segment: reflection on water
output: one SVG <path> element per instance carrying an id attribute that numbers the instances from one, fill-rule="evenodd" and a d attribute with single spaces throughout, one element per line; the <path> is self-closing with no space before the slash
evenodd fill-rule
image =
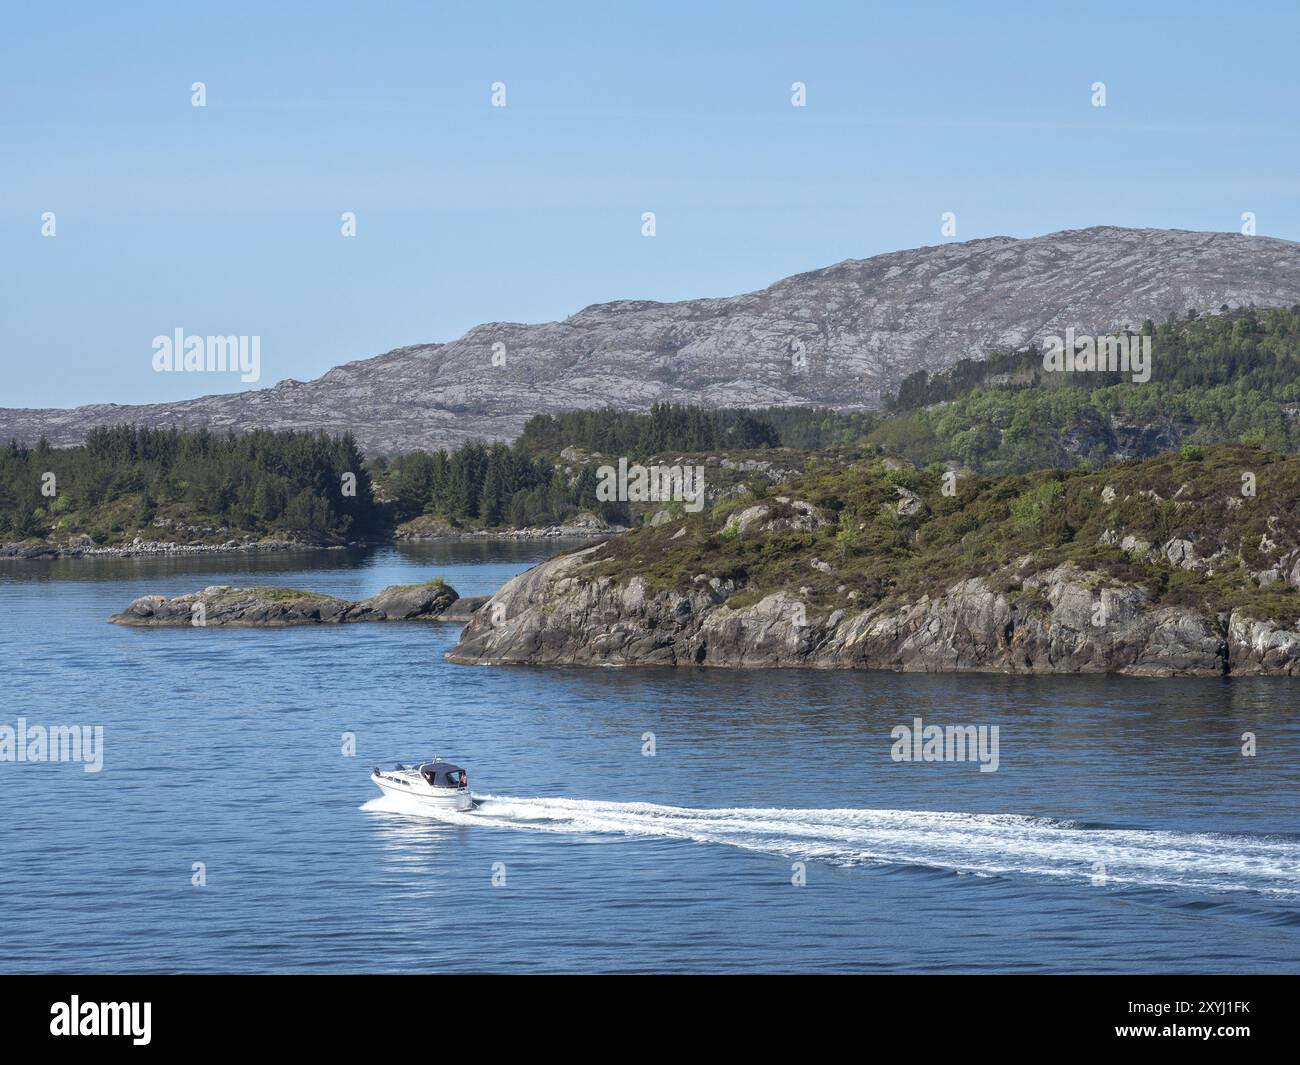
<path id="1" fill-rule="evenodd" d="M 518 563 L 517 570 L 563 551 L 592 544 L 595 540 L 556 538 L 538 541 L 517 540 L 445 542 L 419 541 L 379 547 L 292 551 L 250 552 L 239 551 L 188 555 L 167 555 L 128 557 L 98 557 L 25 560 L 0 560 L 0 584 L 57 581 L 122 581 L 163 579 L 173 577 L 220 577 L 223 582 L 237 583 L 244 576 L 320 574 L 421 567 L 467 569 L 489 565 Z"/>

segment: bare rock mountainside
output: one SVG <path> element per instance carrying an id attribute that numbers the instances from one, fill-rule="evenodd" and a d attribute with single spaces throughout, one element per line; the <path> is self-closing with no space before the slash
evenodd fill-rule
<path id="1" fill-rule="evenodd" d="M 416 448 L 452 447 L 477 439 L 512 439 L 532 414 L 611 406 L 640 411 L 658 400 L 724 406 L 816 404 L 842 408 L 873 407 L 916 369 L 941 370 L 959 360 L 1029 343 L 1068 328 L 1097 335 L 1127 325 L 1228 305 L 1287 306 L 1300 302 L 1300 243 L 1225 233 L 1098 227 L 1025 239 L 998 237 L 890 253 L 788 277 L 756 293 L 669 303 L 622 301 L 593 305 L 559 322 L 481 324 L 451 343 L 415 345 L 343 365 L 310 382 L 286 380 L 270 388 L 164 404 L 132 405 L 101 404 L 61 410 L 0 409 L 0 436 L 31 443 L 43 435 L 57 446 L 78 443 L 90 426 L 126 423 L 242 431 L 258 427 L 353 432 L 366 452 L 395 453 Z"/>

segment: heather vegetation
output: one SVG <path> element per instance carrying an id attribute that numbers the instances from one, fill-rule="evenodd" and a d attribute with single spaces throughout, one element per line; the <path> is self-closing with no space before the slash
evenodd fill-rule
<path id="1" fill-rule="evenodd" d="M 1300 617 L 1300 593 L 1274 568 L 1300 547 L 1300 459 L 1242 445 L 1217 445 L 1115 464 L 1101 471 L 1053 469 L 1022 475 L 945 477 L 941 468 L 924 469 L 869 459 L 845 467 L 822 465 L 768 492 L 734 497 L 695 517 L 635 530 L 605 547 L 601 571 L 613 575 L 641 574 L 655 587 L 687 590 L 700 574 L 734 582 L 740 593 L 728 602 L 736 609 L 775 591 L 787 591 L 814 606 L 859 609 L 887 600 L 914 599 L 968 577 L 1001 574 L 1003 592 L 1028 596 L 1015 575 L 1069 562 L 1115 582 L 1141 585 L 1155 604 L 1200 606 L 1212 612 L 1245 607 L 1277 620 Z M 791 507 L 781 499 L 806 501 L 817 507 L 824 524 L 801 531 L 784 523 Z M 767 511 L 749 534 L 726 528 L 728 518 L 760 505 Z"/>

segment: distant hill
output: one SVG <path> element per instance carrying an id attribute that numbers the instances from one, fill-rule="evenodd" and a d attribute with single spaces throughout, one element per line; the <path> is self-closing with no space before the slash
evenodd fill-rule
<path id="1" fill-rule="evenodd" d="M 1300 243 L 1234 234 L 1100 227 L 1024 239 L 1001 237 L 947 244 L 853 260 L 784 279 L 757 293 L 679 302 L 620 301 L 590 306 L 559 322 L 481 324 L 451 343 L 411 346 L 335 368 L 313 382 L 284 381 L 271 388 L 165 404 L 88 406 L 69 410 L 0 409 L 0 437 L 33 443 L 43 435 L 56 445 L 77 443 L 91 426 L 129 423 L 245 431 L 257 428 L 351 431 L 368 454 L 454 446 L 475 439 L 512 439 L 531 415 L 586 408 L 646 409 L 656 401 L 735 407 L 811 404 L 846 409 L 875 408 L 916 370 L 941 371 L 962 359 L 1025 346 L 1068 327 L 1095 334 L 1222 306 L 1290 306 L 1300 302 Z"/>

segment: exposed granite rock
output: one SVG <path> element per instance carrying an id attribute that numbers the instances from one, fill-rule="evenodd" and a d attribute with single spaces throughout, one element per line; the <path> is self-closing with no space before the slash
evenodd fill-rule
<path id="1" fill-rule="evenodd" d="M 941 371 L 961 359 L 1030 344 L 1070 327 L 1093 335 L 1188 310 L 1213 311 L 1223 305 L 1290 306 L 1300 301 L 1300 244 L 1230 233 L 1097 227 L 1022 240 L 999 237 L 901 251 L 842 263 L 781 280 L 764 290 L 734 297 L 666 303 L 628 299 L 590 306 L 557 323 L 484 323 L 451 343 L 414 345 L 343 365 L 310 382 L 283 380 L 272 388 L 147 405 L 98 404 L 69 410 L 0 409 L 0 438 L 33 443 L 43 435 L 56 445 L 79 443 L 90 426 L 128 423 L 244 431 L 257 427 L 352 433 L 370 453 L 454 447 L 477 440 L 513 439 L 531 414 L 610 406 L 643 411 L 656 401 L 718 406 L 823 405 L 841 408 L 874 407 L 914 370 Z M 1138 454 L 1178 444 L 1184 427 L 1113 426 L 1118 448 Z M 505 344 L 505 362 L 493 363 L 495 344 Z"/>
<path id="2" fill-rule="evenodd" d="M 1168 541 L 1164 546 L 1162 550 L 1171 565 L 1190 570 L 1197 568 L 1197 561 L 1194 546 L 1190 540 L 1174 538 Z"/>
<path id="3" fill-rule="evenodd" d="M 1231 672 L 1300 676 L 1300 631 L 1284 629 L 1269 622 L 1262 622 L 1235 611 L 1231 616 L 1228 626 L 1228 639 L 1231 656 L 1230 666 Z"/>
<path id="4" fill-rule="evenodd" d="M 781 530 L 806 531 L 827 525 L 827 521 L 811 503 L 779 495 L 774 501 L 756 504 L 729 516 L 723 530 L 724 534 L 746 535 L 756 532 L 767 532 Z"/>
<path id="5" fill-rule="evenodd" d="M 475 612 L 490 600 L 491 596 L 475 596 L 473 597 L 461 597 L 452 602 L 438 617 L 429 619 L 451 623 L 467 623 Z"/>
<path id="6" fill-rule="evenodd" d="M 448 659 L 454 662 L 607 665 L 682 665 L 877 669 L 920 672 L 1115 673 L 1143 676 L 1212 676 L 1227 673 L 1300 675 L 1300 632 L 1234 614 L 1230 619 L 1183 608 L 1150 606 L 1145 590 L 1066 563 L 1026 577 L 1015 595 L 996 590 L 1007 572 L 955 582 L 939 596 L 815 613 L 789 591 L 778 591 L 734 610 L 727 601 L 735 593 L 731 583 L 699 575 L 688 592 L 652 589 L 641 575 L 623 579 L 586 573 L 600 547 L 552 559 L 514 578 L 474 614 Z"/>
<path id="7" fill-rule="evenodd" d="M 908 518 L 925 515 L 929 508 L 922 498 L 917 494 L 902 486 L 895 486 L 896 491 L 900 498 L 896 506 L 896 512 L 901 517 Z"/>
<path id="8" fill-rule="evenodd" d="M 210 586 L 202 591 L 177 597 L 147 596 L 135 600 L 124 611 L 107 619 L 113 624 L 141 627 L 206 627 L 213 626 L 276 627 L 324 623 L 344 623 L 369 621 L 438 620 L 446 617 L 459 598 L 454 589 L 436 580 L 424 584 L 390 587 L 362 601 L 349 601 L 326 595 L 283 588 Z M 461 620 L 470 617 L 473 610 L 462 607 L 451 620 Z M 472 602 L 482 605 L 482 597 Z"/>

